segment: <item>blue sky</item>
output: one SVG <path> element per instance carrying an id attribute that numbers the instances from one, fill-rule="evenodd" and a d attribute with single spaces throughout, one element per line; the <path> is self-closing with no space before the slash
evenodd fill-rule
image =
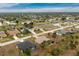
<path id="1" fill-rule="evenodd" d="M 0 12 L 79 12 L 79 3 L 0 3 Z"/>

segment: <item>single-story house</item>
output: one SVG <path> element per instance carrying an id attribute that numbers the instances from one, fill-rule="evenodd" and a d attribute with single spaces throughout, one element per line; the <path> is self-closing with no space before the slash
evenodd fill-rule
<path id="1" fill-rule="evenodd" d="M 19 42 L 21 43 L 17 44 L 18 48 L 23 51 L 30 50 L 34 50 L 36 47 L 37 46 L 33 43 L 29 41 L 25 41 L 23 42 Z"/>
<path id="2" fill-rule="evenodd" d="M 70 30 L 60 30 L 55 33 L 58 35 L 67 34 L 71 33 L 69 34 L 77 32 L 77 30 L 72 30 L 74 31 Z"/>
<path id="3" fill-rule="evenodd" d="M 36 39 L 35 40 L 36 43 L 40 44 L 44 42 L 45 41 L 51 40 L 49 39 L 48 38 L 44 36 L 41 36 Z"/>
<path id="4" fill-rule="evenodd" d="M 52 25 L 56 26 L 60 26 L 60 24 L 58 23 L 56 23 Z"/>
<path id="5" fill-rule="evenodd" d="M 58 35 L 66 34 L 68 32 L 64 30 L 60 30 L 55 33 Z"/>

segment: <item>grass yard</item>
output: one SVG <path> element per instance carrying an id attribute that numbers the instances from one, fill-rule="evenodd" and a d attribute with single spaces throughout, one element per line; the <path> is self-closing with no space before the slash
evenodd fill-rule
<path id="1" fill-rule="evenodd" d="M 33 35 L 30 33 L 26 33 L 28 34 L 20 34 L 16 36 L 20 38 L 25 37 Z"/>
<path id="2" fill-rule="evenodd" d="M 14 38 L 10 37 L 5 37 L 7 38 L 0 39 L 0 43 L 8 42 L 9 41 L 14 40 Z"/>

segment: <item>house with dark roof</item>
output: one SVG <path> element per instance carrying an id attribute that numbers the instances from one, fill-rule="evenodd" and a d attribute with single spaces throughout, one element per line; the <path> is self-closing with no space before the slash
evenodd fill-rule
<path id="1" fill-rule="evenodd" d="M 18 44 L 17 45 L 19 49 L 23 51 L 30 50 L 34 50 L 36 47 L 37 46 L 33 43 L 29 41 L 26 41 L 22 42 Z"/>

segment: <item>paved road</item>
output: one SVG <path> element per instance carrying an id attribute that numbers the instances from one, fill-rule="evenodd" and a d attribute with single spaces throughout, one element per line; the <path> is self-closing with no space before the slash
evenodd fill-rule
<path id="1" fill-rule="evenodd" d="M 18 42 L 25 39 L 31 38 L 31 36 L 27 36 L 29 37 L 24 37 L 17 40 L 13 40 L 8 42 L 2 43 L 0 43 L 0 46 L 4 46 L 7 45 Z"/>
<path id="2" fill-rule="evenodd" d="M 78 24 L 74 24 L 74 25 L 63 27 L 56 29 L 48 31 L 41 33 L 37 34 L 37 36 L 41 35 L 52 32 L 52 33 L 58 30 L 64 29 L 70 27 L 76 26 Z"/>
<path id="3" fill-rule="evenodd" d="M 15 40 L 19 39 L 15 34 L 13 37 Z"/>
<path id="4" fill-rule="evenodd" d="M 17 40 L 13 40 L 8 42 L 2 43 L 0 43 L 0 46 L 4 46 L 10 44 L 17 42 L 21 40 L 27 39 L 33 37 L 31 36 L 27 36 L 29 37 L 24 37 Z M 78 25 L 79 24 L 74 24 L 74 25 L 63 27 L 56 29 L 50 31 L 42 32 L 44 33 L 35 34 L 33 34 L 37 36 L 41 35 L 52 32 L 53 33 L 55 31 L 59 30 L 70 27 Z"/>
<path id="5" fill-rule="evenodd" d="M 45 31 L 41 28 L 39 29 L 43 32 Z"/>

